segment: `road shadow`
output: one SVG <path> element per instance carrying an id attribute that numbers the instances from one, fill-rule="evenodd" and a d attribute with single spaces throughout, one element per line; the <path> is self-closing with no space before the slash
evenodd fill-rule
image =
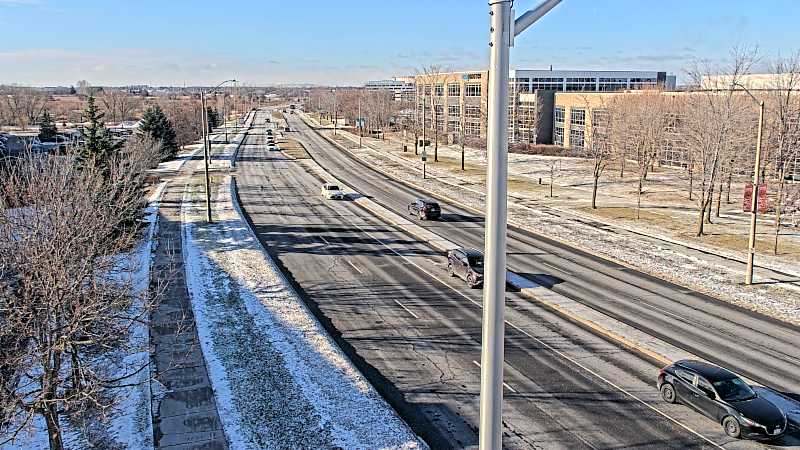
<path id="1" fill-rule="evenodd" d="M 533 281 L 538 284 L 546 288 L 551 289 L 555 286 L 564 282 L 563 279 L 552 275 L 539 273 L 517 273 L 522 277 L 529 280 Z"/>

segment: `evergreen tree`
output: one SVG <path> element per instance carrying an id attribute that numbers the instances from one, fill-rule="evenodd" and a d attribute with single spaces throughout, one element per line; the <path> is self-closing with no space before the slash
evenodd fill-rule
<path id="1" fill-rule="evenodd" d="M 138 132 L 144 134 L 148 135 L 154 140 L 160 143 L 160 147 L 162 159 L 170 159 L 176 155 L 178 148 L 176 141 L 176 134 L 172 124 L 163 111 L 160 106 L 156 105 L 146 110 L 139 125 Z"/>
<path id="2" fill-rule="evenodd" d="M 40 131 L 38 136 L 40 141 L 45 142 L 51 142 L 56 140 L 57 130 L 56 124 L 55 124 L 46 108 L 44 110 L 41 117 L 40 124 Z"/>
<path id="3" fill-rule="evenodd" d="M 69 90 L 69 94 L 72 95 L 76 95 L 77 93 L 77 92 L 74 86 L 71 86 Z"/>
<path id="4" fill-rule="evenodd" d="M 208 131 L 211 132 L 213 128 L 220 126 L 220 122 L 219 115 L 216 109 L 209 106 L 207 108 Z"/>
<path id="5" fill-rule="evenodd" d="M 106 165 L 113 152 L 117 151 L 121 146 L 121 142 L 115 142 L 102 121 L 104 114 L 99 112 L 94 98 L 91 94 L 88 98 L 88 103 L 85 113 L 90 125 L 84 129 L 84 135 L 85 142 L 79 153 L 79 161 L 83 164 L 91 164 L 98 165 L 102 167 Z"/>

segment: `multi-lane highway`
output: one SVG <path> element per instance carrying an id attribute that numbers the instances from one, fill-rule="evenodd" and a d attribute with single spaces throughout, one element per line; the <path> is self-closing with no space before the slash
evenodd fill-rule
<path id="1" fill-rule="evenodd" d="M 375 218 L 352 202 L 323 200 L 318 192 L 323 181 L 307 172 L 302 161 L 291 160 L 279 152 L 266 150 L 258 125 L 264 125 L 262 112 L 255 131 L 241 148 L 236 178 L 242 206 L 262 242 L 321 321 L 376 387 L 423 438 L 436 448 L 467 447 L 475 444 L 478 411 L 481 291 L 468 289 L 461 281 L 447 277 L 442 256 L 409 235 Z M 653 363 L 600 338 L 512 293 L 508 295 L 504 445 L 509 448 L 700 448 L 704 447 L 751 448 L 758 444 L 727 439 L 717 425 L 682 406 L 662 403 L 653 385 L 658 368 Z M 615 277 L 605 272 L 622 271 L 606 263 L 580 254 L 569 256 L 569 250 L 514 230 L 510 247 L 512 264 L 528 268 L 519 272 L 563 277 L 562 285 L 588 296 L 601 291 L 604 296 L 638 296 L 643 289 L 654 291 L 642 301 L 657 302 L 658 293 L 678 289 L 626 270 Z M 364 194 L 399 212 L 418 194 L 355 162 L 289 115 L 293 133 L 321 164 Z M 448 238 L 472 247 L 482 248 L 482 222 L 471 214 L 445 204 L 445 222 L 425 225 Z M 542 270 L 541 260 L 574 274 L 594 270 L 616 282 L 593 283 Z M 630 294 L 623 285 L 627 277 L 641 277 Z M 639 303 L 628 308 L 643 308 L 642 317 L 653 317 L 653 311 Z M 746 316 L 755 322 L 764 318 Z"/>
<path id="2" fill-rule="evenodd" d="M 571 299 L 578 301 L 672 344 L 731 369 L 752 379 L 789 393 L 800 393 L 800 328 L 718 300 L 597 257 L 523 230 L 509 228 L 508 265 L 509 269 L 532 279 Z M 375 171 L 355 160 L 319 136 L 297 117 L 291 115 L 287 117 L 315 159 L 337 177 L 347 181 L 354 189 L 397 212 L 405 213 L 407 204 L 420 196 L 427 196 Z M 423 222 L 419 224 L 461 245 L 483 249 L 483 217 L 452 204 L 443 204 L 444 220 L 439 222 Z"/>

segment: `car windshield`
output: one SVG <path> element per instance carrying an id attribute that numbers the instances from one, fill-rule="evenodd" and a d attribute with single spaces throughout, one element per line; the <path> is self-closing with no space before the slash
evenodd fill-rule
<path id="1" fill-rule="evenodd" d="M 339 187 L 335 185 L 328 185 L 327 188 L 329 190 L 339 190 Z"/>
<path id="2" fill-rule="evenodd" d="M 740 378 L 734 378 L 718 381 L 713 383 L 714 388 L 723 400 L 728 401 L 738 401 L 747 400 L 755 397 L 756 395 L 754 391 Z"/>
<path id="3" fill-rule="evenodd" d="M 474 268 L 482 268 L 483 266 L 483 257 L 481 256 L 469 256 L 468 259 L 470 266 Z"/>

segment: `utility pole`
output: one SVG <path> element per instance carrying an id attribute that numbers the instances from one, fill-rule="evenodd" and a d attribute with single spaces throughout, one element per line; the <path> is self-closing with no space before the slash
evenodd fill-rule
<path id="1" fill-rule="evenodd" d="M 336 88 L 331 91 L 333 92 L 334 108 L 333 132 L 334 136 L 336 133 L 336 128 L 338 120 L 338 115 L 336 97 Z"/>
<path id="2" fill-rule="evenodd" d="M 363 123 L 361 115 L 361 96 L 359 93 L 358 106 L 358 119 L 357 117 L 359 128 L 359 148 L 363 147 L 362 146 L 363 127 Z"/>
<path id="3" fill-rule="evenodd" d="M 486 210 L 485 258 L 483 303 L 479 443 L 480 450 L 500 450 L 502 446 L 502 414 L 505 306 L 507 214 L 508 118 L 508 96 L 510 48 L 515 37 L 557 5 L 562 0 L 546 0 L 514 21 L 511 0 L 489 0 L 490 13 L 490 58 L 488 96 L 487 150 L 488 156 Z"/>
<path id="4" fill-rule="evenodd" d="M 210 177 L 209 172 L 210 156 L 209 127 L 205 93 L 201 88 L 201 107 L 202 113 L 201 118 L 203 134 L 202 132 L 204 151 L 204 162 L 205 182 L 206 214 L 207 222 L 211 224 L 212 220 L 210 201 Z M 224 81 L 212 89 L 211 93 L 215 93 L 218 88 L 224 84 L 230 82 L 237 82 L 233 79 Z"/>
<path id="5" fill-rule="evenodd" d="M 754 177 L 753 188 L 751 196 L 751 213 L 749 242 L 747 266 L 746 280 L 746 284 L 750 286 L 753 282 L 755 245 L 758 208 L 758 203 L 760 180 L 760 171 L 762 147 L 762 140 L 765 106 L 764 100 L 759 100 L 759 113 L 757 141 L 755 159 Z"/>
<path id="6" fill-rule="evenodd" d="M 228 136 L 227 121 L 227 105 L 226 96 L 227 95 L 223 94 L 223 122 L 225 133 L 225 143 L 228 144 L 229 142 Z"/>
<path id="7" fill-rule="evenodd" d="M 425 95 L 425 83 L 424 85 L 425 80 L 423 78 L 423 91 L 422 114 L 422 151 L 424 155 L 426 147 L 426 127 L 425 100 L 426 102 Z"/>
<path id="8" fill-rule="evenodd" d="M 740 83 L 735 81 L 733 87 L 737 86 L 743 89 L 759 106 L 758 130 L 757 137 L 753 181 L 753 187 L 751 193 L 751 209 L 748 254 L 745 285 L 752 285 L 754 272 L 754 260 L 756 237 L 758 206 L 758 201 L 760 178 L 760 173 L 762 146 L 762 139 L 764 123 L 765 103 L 754 96 L 745 86 Z"/>
<path id="9" fill-rule="evenodd" d="M 208 224 L 212 222 L 210 200 L 210 185 L 209 166 L 210 152 L 208 122 L 207 110 L 205 97 L 205 93 L 201 91 L 201 105 L 203 113 L 202 116 L 204 155 L 205 190 L 206 208 L 206 216 Z"/>

